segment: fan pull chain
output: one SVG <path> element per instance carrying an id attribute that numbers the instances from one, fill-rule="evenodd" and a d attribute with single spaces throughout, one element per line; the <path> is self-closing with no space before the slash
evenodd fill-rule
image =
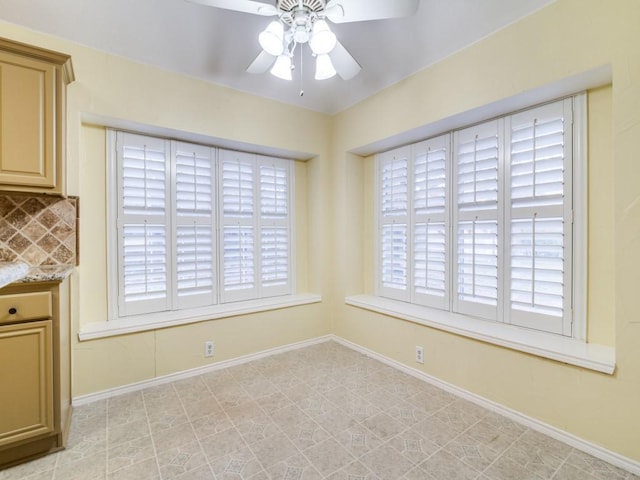
<path id="1" fill-rule="evenodd" d="M 303 81 L 303 61 L 302 48 L 302 44 L 300 50 L 299 48 L 300 56 L 300 91 L 299 96 L 302 97 L 304 96 Z"/>

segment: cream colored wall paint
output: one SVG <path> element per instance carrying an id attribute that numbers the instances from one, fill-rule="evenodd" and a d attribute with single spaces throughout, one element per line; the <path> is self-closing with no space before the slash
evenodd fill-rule
<path id="1" fill-rule="evenodd" d="M 296 249 L 298 292 L 311 287 L 322 293 L 328 281 L 327 265 L 325 261 L 310 262 L 309 247 L 321 255 L 328 247 L 330 238 L 325 228 L 330 211 L 319 211 L 313 216 L 307 215 L 308 205 L 326 205 L 328 194 L 326 180 L 320 175 L 308 176 L 307 170 L 326 170 L 330 129 L 329 117 L 132 62 L 65 41 L 5 23 L 0 23 L 0 36 L 67 53 L 72 56 L 77 81 L 68 88 L 68 193 L 81 196 L 80 264 L 73 283 L 74 323 L 73 359 L 74 371 L 73 396 L 83 395 L 236 356 L 324 335 L 329 331 L 325 304 L 317 304 L 240 317 L 237 322 L 228 319 L 169 329 L 78 343 L 75 333 L 83 324 L 107 320 L 106 273 L 106 194 L 105 129 L 82 124 L 83 115 L 133 122 L 266 147 L 316 153 L 317 157 L 306 164 L 296 163 L 297 180 L 295 187 L 297 238 Z M 203 343 L 212 333 L 218 346 L 216 358 L 204 360 Z M 174 351 L 174 336 L 183 342 Z"/>
<path id="2" fill-rule="evenodd" d="M 326 296 L 324 304 L 188 326 L 77 344 L 74 348 L 74 395 L 94 392 L 203 364 L 191 351 L 208 335 L 219 334 L 220 359 L 327 333 L 332 317 L 334 332 L 412 366 L 413 344 L 426 345 L 426 372 L 640 461 L 639 415 L 640 337 L 640 298 L 635 291 L 640 281 L 640 167 L 633 153 L 640 134 L 640 57 L 633 47 L 640 44 L 640 6 L 633 0 L 603 2 L 596 0 L 560 0 L 556 3 L 331 119 L 326 117 L 140 65 L 1 22 L 0 35 L 72 54 L 78 80 L 69 89 L 69 193 L 81 195 L 83 218 L 103 215 L 97 179 L 103 167 L 95 144 L 98 133 L 81 125 L 80 117 L 83 112 L 262 145 L 318 153 L 318 157 L 305 164 L 307 207 L 297 220 L 306 222 L 308 288 Z M 613 179 L 614 253 L 614 273 L 601 267 L 601 274 L 613 289 L 614 308 L 605 295 L 590 297 L 590 308 L 614 314 L 618 369 L 614 376 L 601 375 L 342 305 L 344 295 L 371 289 L 371 249 L 365 240 L 372 232 L 372 222 L 363 215 L 370 206 L 373 173 L 369 164 L 345 151 L 535 88 L 603 64 L 612 64 L 614 78 L 612 90 L 613 164 L 603 175 Z M 94 321 L 92 308 L 104 301 L 104 269 L 96 265 L 104 260 L 104 234 L 97 230 L 81 233 L 81 257 L 95 256 L 95 271 L 83 262 L 73 292 L 79 307 L 76 322 Z M 589 233 L 605 248 L 612 243 L 593 229 Z M 605 330 L 589 333 L 601 338 L 613 337 Z M 603 95 L 599 104 L 602 113 L 607 107 Z M 611 186 L 595 185 L 603 193 Z"/>
<path id="3" fill-rule="evenodd" d="M 590 213 L 590 267 L 589 292 L 590 340 L 616 345 L 617 371 L 609 376 L 476 341 L 344 305 L 337 306 L 333 323 L 336 334 L 456 385 L 634 459 L 640 460 L 640 353 L 640 297 L 636 291 L 640 280 L 640 165 L 633 147 L 640 135 L 640 30 L 640 3 L 631 1 L 561 0 L 334 117 L 333 146 L 335 197 L 335 235 L 354 221 L 372 215 L 372 202 L 368 186 L 362 187 L 364 211 L 343 211 L 341 206 L 350 199 L 345 186 L 358 182 L 372 182 L 372 167 L 365 160 L 358 169 L 344 160 L 345 152 L 436 121 L 543 86 L 603 65 L 612 65 L 613 86 L 589 93 L 592 119 L 590 204 L 602 199 Z M 333 291 L 341 298 L 363 286 L 371 289 L 369 259 L 353 258 L 354 252 L 370 252 L 371 232 L 365 221 L 365 230 L 354 234 L 346 244 L 338 237 L 335 242 L 336 283 Z M 418 343 L 425 346 L 426 365 L 420 366 L 413 361 L 413 349 Z M 351 271 L 364 263 L 363 278 L 355 278 Z"/>
<path id="4" fill-rule="evenodd" d="M 587 337 L 590 342 L 615 346 L 615 285 L 613 281 L 615 270 L 614 229 L 614 172 L 611 167 L 614 163 L 612 117 L 612 87 L 608 86 L 588 92 L 589 144 L 588 148 L 589 162 L 589 189 L 588 198 L 589 220 L 588 247 L 589 253 L 588 276 L 588 324 Z"/>

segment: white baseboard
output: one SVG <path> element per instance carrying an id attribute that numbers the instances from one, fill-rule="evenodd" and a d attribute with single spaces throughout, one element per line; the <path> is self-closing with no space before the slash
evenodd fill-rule
<path id="1" fill-rule="evenodd" d="M 628 458 L 562 430 L 493 401 L 485 398 L 396 361 L 390 358 L 340 337 L 333 335 L 331 339 L 342 345 L 352 349 L 435 386 L 487 409 L 504 416 L 531 429 L 542 433 L 615 466 L 640 476 L 640 462 Z"/>
<path id="2" fill-rule="evenodd" d="M 640 462 L 628 458 L 529 416 L 451 384 L 392 359 L 374 351 L 335 335 L 330 334 L 316 338 L 274 348 L 228 360 L 127 385 L 73 398 L 73 405 L 77 406 L 139 390 L 203 374 L 209 372 L 239 365 L 274 355 L 314 345 L 332 340 L 346 347 L 359 352 L 394 368 L 417 378 L 515 421 L 538 432 L 542 433 L 613 465 L 640 476 Z"/>
<path id="3" fill-rule="evenodd" d="M 270 356 L 326 342 L 334 339 L 333 335 L 327 335 L 307 340 L 273 348 L 231 359 L 183 371 L 165 375 L 146 380 L 85 395 L 73 397 L 72 402 L 73 406 L 78 406 L 124 394 L 167 383 L 200 375 L 205 373 L 239 365 Z"/>

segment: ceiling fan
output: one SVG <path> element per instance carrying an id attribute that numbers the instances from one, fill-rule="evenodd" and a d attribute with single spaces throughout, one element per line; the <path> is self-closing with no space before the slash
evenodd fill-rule
<path id="1" fill-rule="evenodd" d="M 361 66 L 338 40 L 327 22 L 342 23 L 404 17 L 414 15 L 419 5 L 419 0 L 275 0 L 274 5 L 253 0 L 189 0 L 203 5 L 269 17 L 276 17 L 259 36 L 259 42 L 263 50 L 247 68 L 247 72 L 258 74 L 269 70 L 274 76 L 287 80 L 292 80 L 292 58 L 297 45 L 308 43 L 316 60 L 316 80 L 332 78 L 336 73 L 345 80 L 351 79 L 361 70 Z"/>

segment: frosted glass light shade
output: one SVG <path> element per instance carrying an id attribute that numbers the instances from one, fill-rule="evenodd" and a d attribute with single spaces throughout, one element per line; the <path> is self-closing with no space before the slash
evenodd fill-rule
<path id="1" fill-rule="evenodd" d="M 286 55 L 281 55 L 277 58 L 275 63 L 270 71 L 271 74 L 281 79 L 286 80 L 292 80 L 291 63 L 291 58 Z"/>
<path id="2" fill-rule="evenodd" d="M 259 34 L 259 42 L 262 48 L 268 53 L 275 56 L 278 56 L 282 54 L 284 49 L 283 40 L 284 32 L 283 25 L 279 22 L 273 20 L 264 31 Z"/>
<path id="3" fill-rule="evenodd" d="M 309 44 L 313 52 L 317 55 L 327 54 L 335 48 L 337 41 L 335 34 L 330 29 L 326 21 L 323 20 L 319 20 L 315 22 Z"/>
<path id="4" fill-rule="evenodd" d="M 328 54 L 317 55 L 316 62 L 316 69 L 315 80 L 321 80 L 328 79 L 336 75 L 336 71 Z"/>

